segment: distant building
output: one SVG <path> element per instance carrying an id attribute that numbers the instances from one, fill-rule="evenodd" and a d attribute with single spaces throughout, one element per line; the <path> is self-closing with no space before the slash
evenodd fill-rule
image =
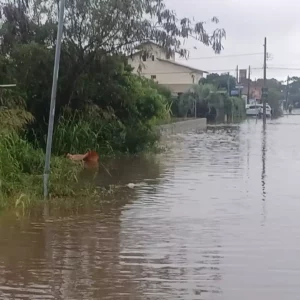
<path id="1" fill-rule="evenodd" d="M 242 82 L 246 80 L 247 78 L 247 70 L 245 69 L 240 69 L 239 72 L 239 82 Z"/>
<path id="2" fill-rule="evenodd" d="M 263 81 L 259 80 L 255 80 L 257 81 L 250 81 L 250 87 L 249 98 L 251 99 L 255 99 L 259 101 L 261 100 L 262 96 Z M 245 75 L 245 77 L 240 78 L 240 83 L 243 87 L 242 91 L 242 95 L 248 96 L 248 86 L 247 71 Z"/>
<path id="3" fill-rule="evenodd" d="M 168 53 L 163 47 L 151 42 L 146 42 L 137 47 L 137 51 L 135 53 L 128 57 L 128 63 L 134 68 L 134 72 L 147 78 L 152 79 L 158 83 L 167 87 L 174 93 L 179 94 L 188 91 L 192 85 L 198 83 L 206 72 L 197 68 L 195 68 L 176 62 L 174 53 Z"/>

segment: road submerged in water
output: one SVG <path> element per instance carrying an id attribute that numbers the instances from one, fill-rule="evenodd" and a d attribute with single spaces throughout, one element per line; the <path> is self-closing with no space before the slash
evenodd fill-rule
<path id="1" fill-rule="evenodd" d="M 99 181 L 108 183 L 112 180 L 118 184 L 137 183 L 134 189 L 125 188 L 120 191 L 116 204 L 91 212 L 85 212 L 74 215 L 51 215 L 51 220 L 45 221 L 42 217 L 28 216 L 20 218 L 10 213 L 2 214 L 0 218 L 0 299 L 68 299 L 72 300 L 119 299 L 164 299 L 171 300 L 178 299 L 267 300 L 298 299 L 300 291 L 300 261 L 298 257 L 300 249 L 300 206 L 298 181 L 300 177 L 300 116 L 286 116 L 278 120 L 268 121 L 265 131 L 260 121 L 247 120 L 242 125 L 209 127 L 208 132 L 180 134 L 170 138 L 171 150 L 152 159 L 130 158 L 111 162 L 108 166 L 113 178 L 103 174 Z"/>

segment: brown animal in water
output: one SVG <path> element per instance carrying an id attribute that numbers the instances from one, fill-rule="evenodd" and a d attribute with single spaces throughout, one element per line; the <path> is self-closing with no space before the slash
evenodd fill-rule
<path id="1" fill-rule="evenodd" d="M 97 152 L 93 151 L 90 151 L 84 154 L 67 154 L 67 158 L 68 158 L 74 161 L 94 162 L 98 162 L 99 160 L 99 156 Z"/>
<path id="2" fill-rule="evenodd" d="M 83 161 L 84 163 L 85 168 L 91 169 L 90 168 L 95 169 L 93 168 L 98 167 L 99 157 L 98 153 L 94 151 L 90 151 L 84 154 L 67 154 L 67 158 L 68 158 L 74 161 Z"/>

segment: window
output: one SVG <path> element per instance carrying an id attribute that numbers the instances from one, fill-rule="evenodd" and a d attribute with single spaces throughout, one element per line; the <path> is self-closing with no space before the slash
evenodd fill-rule
<path id="1" fill-rule="evenodd" d="M 155 59 L 154 55 L 152 55 L 152 61 L 156 60 Z"/>
<path id="2" fill-rule="evenodd" d="M 156 79 L 156 75 L 151 75 L 151 79 L 154 79 L 152 80 Z"/>
<path id="3" fill-rule="evenodd" d="M 145 53 L 143 53 L 142 58 L 143 61 L 145 62 L 147 58 L 147 54 Z"/>

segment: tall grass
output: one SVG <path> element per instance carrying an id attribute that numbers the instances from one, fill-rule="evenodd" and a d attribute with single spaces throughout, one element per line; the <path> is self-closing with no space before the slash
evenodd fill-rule
<path id="1" fill-rule="evenodd" d="M 135 153 L 147 150 L 155 145 L 158 139 L 154 124 L 131 123 L 123 124 L 122 122 L 114 118 L 106 119 L 96 115 L 78 114 L 74 114 L 70 117 L 64 113 L 59 119 L 55 128 L 53 138 L 53 153 L 57 155 L 62 155 L 68 153 L 85 153 L 86 151 L 93 150 L 97 151 L 101 155 L 113 155 L 123 153 Z"/>
<path id="2" fill-rule="evenodd" d="M 106 135 L 110 134 L 111 129 L 108 123 L 104 121 L 100 122 L 91 118 L 89 121 L 87 117 L 80 116 L 79 114 L 75 114 L 71 116 L 62 115 L 59 119 L 55 128 L 53 138 L 53 153 L 60 155 L 68 153 L 84 153 L 87 151 L 92 149 L 100 152 L 111 153 L 113 152 L 111 145 L 105 138 Z"/>
<path id="3" fill-rule="evenodd" d="M 42 178 L 44 162 L 44 152 L 40 149 L 34 149 L 33 146 L 23 139 L 15 132 L 2 132 L 0 135 L 0 209 L 16 206 L 28 207 L 42 200 L 42 194 L 43 178 Z M 63 158 L 58 157 L 54 157 L 51 162 L 52 170 L 50 178 L 50 193 L 52 197 L 70 197 L 75 195 L 76 181 L 76 176 L 79 170 L 80 166 L 73 163 Z"/>

